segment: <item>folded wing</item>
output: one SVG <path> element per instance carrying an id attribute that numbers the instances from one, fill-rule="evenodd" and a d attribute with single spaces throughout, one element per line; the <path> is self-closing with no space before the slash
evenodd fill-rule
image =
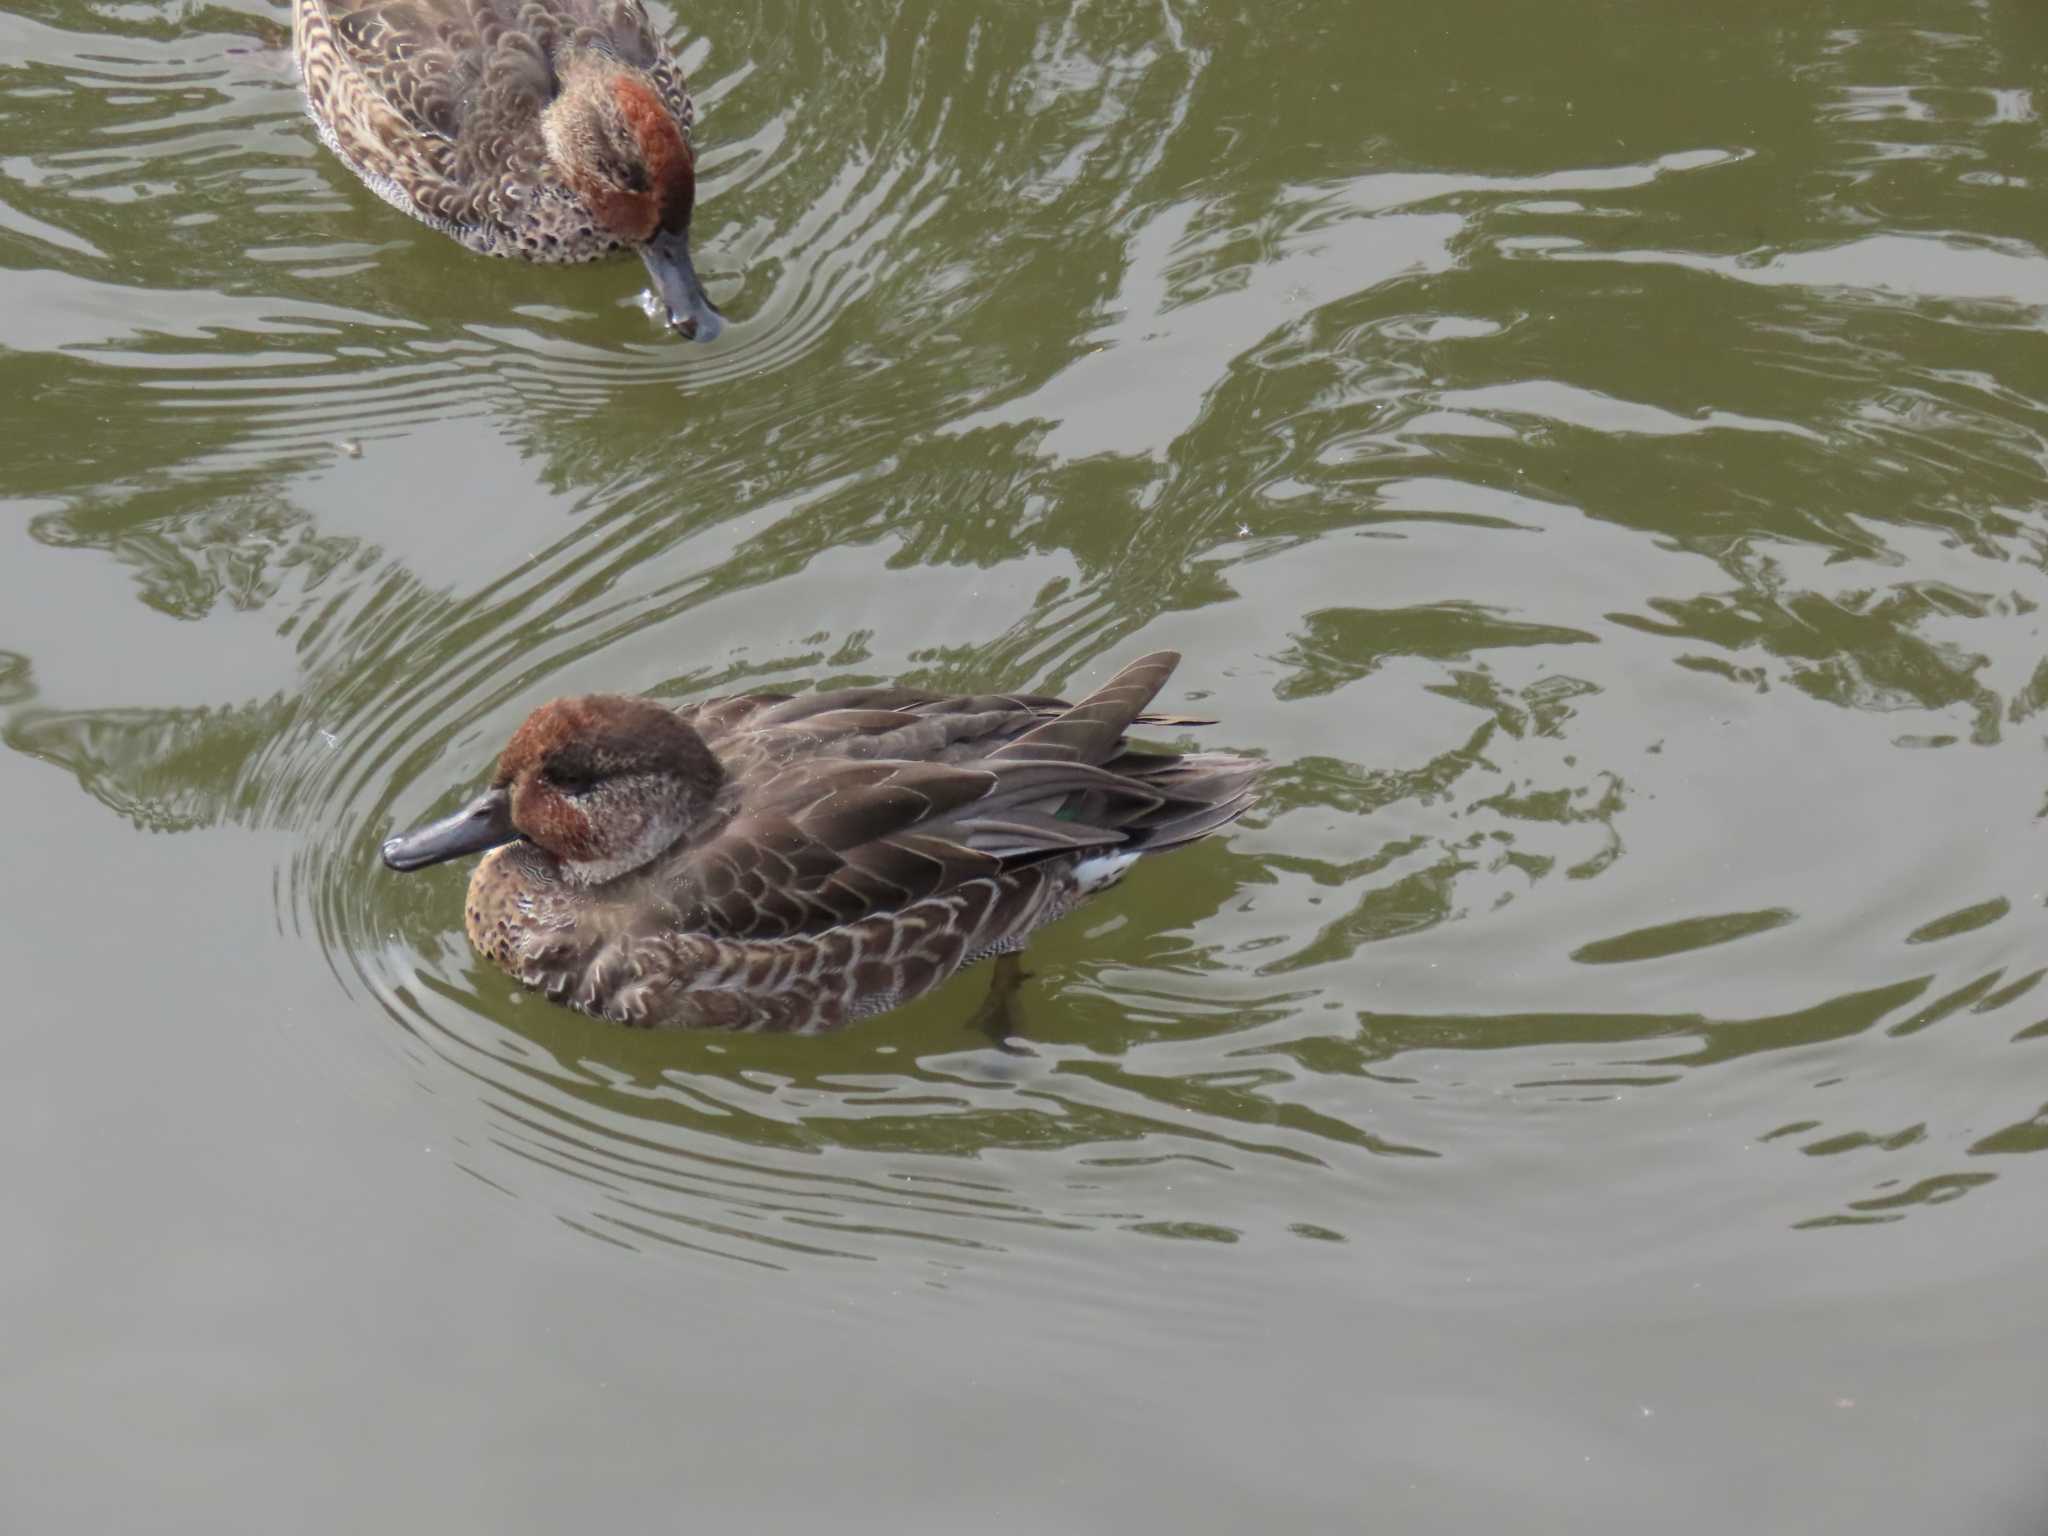
<path id="1" fill-rule="evenodd" d="M 1190 840 L 1234 818 L 1248 804 L 1258 765 L 1242 758 L 1133 749 L 1124 738 L 1173 671 L 1179 656 L 1161 653 L 1138 659 L 1076 705 L 1037 696 L 944 696 L 903 689 L 854 690 L 784 699 L 713 700 L 685 712 L 744 788 L 731 820 L 681 863 L 670 895 L 708 929 L 735 937 L 770 938 L 834 927 L 1047 857 L 1108 847 L 1159 848 Z"/>

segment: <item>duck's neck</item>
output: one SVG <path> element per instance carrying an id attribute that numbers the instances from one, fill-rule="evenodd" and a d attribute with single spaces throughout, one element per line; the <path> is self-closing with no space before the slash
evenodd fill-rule
<path id="1" fill-rule="evenodd" d="M 533 850 L 548 867 L 548 875 L 564 884 L 581 888 L 602 886 L 653 866 L 687 839 L 687 830 L 658 818 L 650 818 L 630 843 L 610 857 L 574 860 L 560 858 L 537 848 Z"/>

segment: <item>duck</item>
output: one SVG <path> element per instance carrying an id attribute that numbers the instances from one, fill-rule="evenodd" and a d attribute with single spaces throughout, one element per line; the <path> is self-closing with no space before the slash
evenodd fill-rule
<path id="1" fill-rule="evenodd" d="M 637 251 L 673 330 L 689 340 L 710 341 L 723 325 L 694 267 L 688 242 L 697 189 L 692 133 L 696 112 L 683 73 L 639 0 L 293 0 L 293 52 L 309 113 L 322 141 L 380 198 L 480 253 L 546 263 L 585 262 Z"/>
<path id="2" fill-rule="evenodd" d="M 528 988 L 581 1013 L 627 1026 L 822 1033 L 911 1001 L 978 959 L 1015 956 L 1031 933 L 1117 883 L 1136 861 L 1189 844 L 1236 821 L 1254 801 L 1262 763 L 1238 754 L 1173 751 L 1128 740 L 1132 726 L 1200 726 L 1214 721 L 1145 712 L 1181 660 L 1165 650 L 1134 660 L 1077 703 L 1031 694 L 951 694 L 898 686 L 724 696 L 678 706 L 646 697 L 602 694 L 556 699 L 532 711 L 504 748 L 487 788 L 457 813 L 382 843 L 383 864 L 403 873 L 482 853 L 468 886 L 464 925 L 472 947 Z"/>

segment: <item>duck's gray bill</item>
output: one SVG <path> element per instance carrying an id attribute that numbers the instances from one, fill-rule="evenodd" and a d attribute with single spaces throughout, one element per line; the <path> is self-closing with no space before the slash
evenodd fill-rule
<path id="1" fill-rule="evenodd" d="M 655 292 L 667 311 L 669 325 L 684 337 L 705 343 L 715 339 L 722 329 L 722 322 L 694 269 L 685 234 L 662 232 L 640 249 Z"/>
<path id="2" fill-rule="evenodd" d="M 383 862 L 394 871 L 409 872 L 462 856 L 484 852 L 517 839 L 520 835 L 513 826 L 509 794 L 502 788 L 492 788 L 452 816 L 384 842 L 382 849 Z"/>

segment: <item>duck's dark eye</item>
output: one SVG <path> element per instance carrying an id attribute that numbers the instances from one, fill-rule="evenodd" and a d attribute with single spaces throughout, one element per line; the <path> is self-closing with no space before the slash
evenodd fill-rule
<path id="1" fill-rule="evenodd" d="M 595 765 L 580 754 L 571 752 L 558 755 L 543 765 L 541 775 L 544 782 L 559 792 L 574 796 L 587 793 L 595 787 L 600 776 Z"/>

